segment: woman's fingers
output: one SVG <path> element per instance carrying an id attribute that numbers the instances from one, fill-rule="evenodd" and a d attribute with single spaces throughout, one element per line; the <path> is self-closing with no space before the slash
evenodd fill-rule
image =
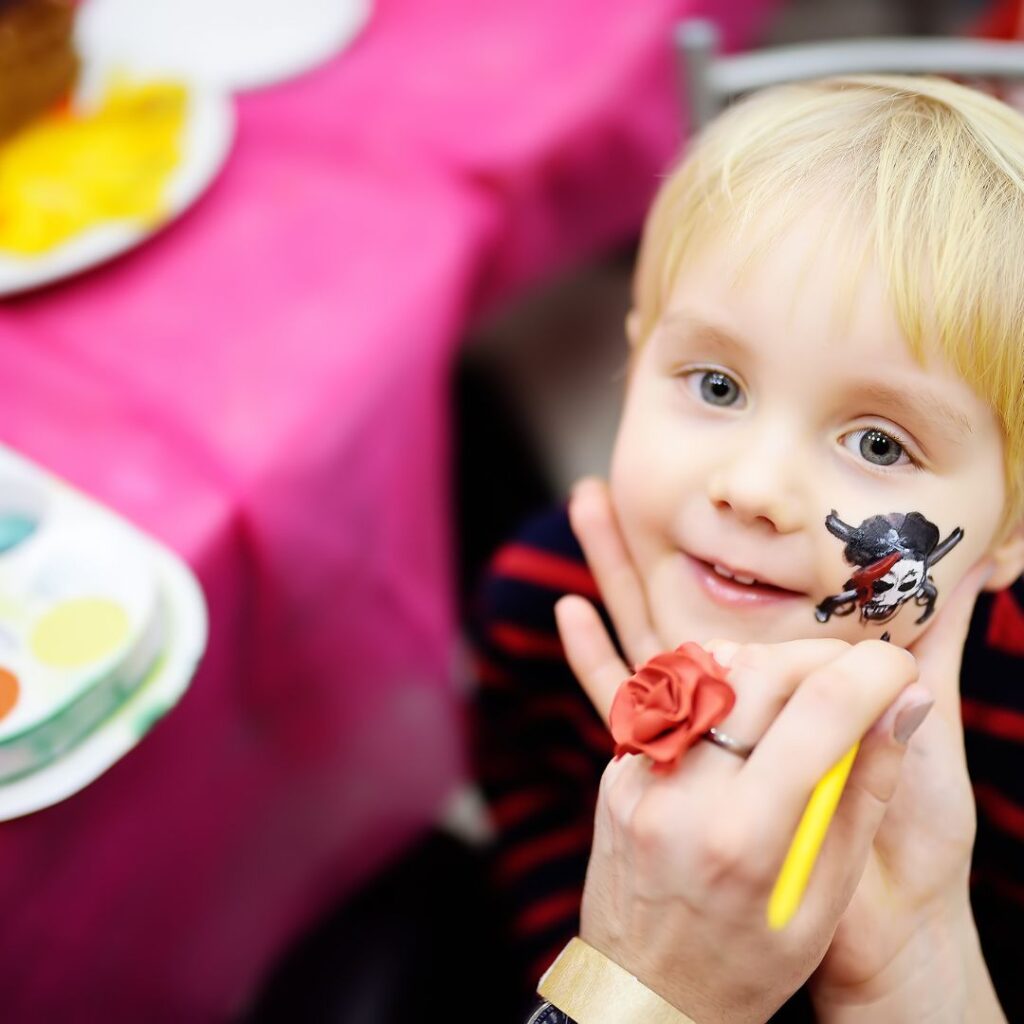
<path id="1" fill-rule="evenodd" d="M 851 647 L 845 641 L 823 638 L 819 640 L 798 640 L 773 644 L 752 644 L 738 645 L 723 641 L 713 641 L 706 646 L 710 653 L 728 670 L 727 679 L 736 694 L 735 706 L 717 728 L 740 743 L 753 746 L 757 743 L 799 686 L 812 672 L 830 663 Z M 729 757 L 737 769 L 742 766 L 742 760 L 733 754 L 707 744 L 708 750 L 718 750 L 718 756 Z M 702 751 L 700 757 L 709 756 Z"/>
<path id="2" fill-rule="evenodd" d="M 816 784 L 866 734 L 906 687 L 916 682 L 918 673 L 915 657 L 900 648 L 880 641 L 863 641 L 809 674 L 765 733 L 737 779 L 735 816 L 749 822 L 754 834 L 765 838 L 764 855 L 769 862 L 780 863 Z"/>
<path id="3" fill-rule="evenodd" d="M 567 660 L 581 686 L 603 719 L 607 723 L 612 702 L 619 687 L 632 673 L 619 656 L 595 607 L 587 600 L 577 595 L 570 595 L 559 599 L 554 609 L 557 626 Z"/>
<path id="4" fill-rule="evenodd" d="M 593 574 L 626 656 L 635 667 L 665 648 L 651 622 L 645 594 L 639 577 L 620 532 L 606 483 L 598 478 L 585 478 L 577 484 L 569 504 L 570 522 Z"/>

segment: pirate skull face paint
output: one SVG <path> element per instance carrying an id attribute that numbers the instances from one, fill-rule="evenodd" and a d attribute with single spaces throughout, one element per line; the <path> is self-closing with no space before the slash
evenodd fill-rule
<path id="1" fill-rule="evenodd" d="M 817 606 L 815 616 L 820 623 L 827 623 L 831 616 L 846 616 L 859 607 L 863 623 L 886 623 L 909 601 L 924 609 L 915 624 L 923 623 L 933 614 L 938 592 L 929 570 L 963 538 L 965 532 L 957 526 L 940 544 L 940 529 L 918 512 L 876 515 L 864 520 L 856 527 L 846 524 L 833 509 L 825 520 L 826 529 L 845 543 L 844 558 L 858 569 L 844 583 L 842 592 L 828 597 Z"/>

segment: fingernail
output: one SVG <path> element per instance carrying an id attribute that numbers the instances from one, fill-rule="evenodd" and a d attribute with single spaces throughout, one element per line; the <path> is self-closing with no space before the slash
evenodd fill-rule
<path id="1" fill-rule="evenodd" d="M 894 740 L 902 744 L 906 744 L 914 733 L 924 721 L 934 704 L 934 700 L 929 700 L 924 702 L 912 704 L 898 713 L 895 720 L 893 731 Z"/>
<path id="2" fill-rule="evenodd" d="M 736 654 L 740 647 L 740 644 L 732 641 L 714 641 L 705 645 L 705 649 L 711 654 L 715 661 L 724 668 L 729 668 Z"/>

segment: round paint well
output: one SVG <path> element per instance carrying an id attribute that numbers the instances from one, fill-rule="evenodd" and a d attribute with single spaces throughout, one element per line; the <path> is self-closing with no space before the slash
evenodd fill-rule
<path id="1" fill-rule="evenodd" d="M 16 705 L 20 694 L 20 685 L 17 676 L 7 669 L 0 667 L 0 719 L 4 718 Z"/>
<path id="2" fill-rule="evenodd" d="M 0 554 L 5 552 L 17 546 L 33 534 L 38 526 L 38 522 L 18 513 L 0 513 Z"/>
<path id="3" fill-rule="evenodd" d="M 45 514 L 47 502 L 45 492 L 38 483 L 14 478 L 0 478 L 0 555 L 17 548 L 35 534 Z"/>
<path id="4" fill-rule="evenodd" d="M 45 614 L 36 625 L 32 633 L 30 644 L 33 655 L 43 664 L 57 669 L 78 669 L 114 653 L 129 636 L 130 624 L 128 616 L 120 604 L 105 598 L 79 598 L 62 602 Z"/>

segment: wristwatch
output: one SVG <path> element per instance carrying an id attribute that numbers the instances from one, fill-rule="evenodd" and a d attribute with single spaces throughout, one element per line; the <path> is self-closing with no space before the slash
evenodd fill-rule
<path id="1" fill-rule="evenodd" d="M 610 1020 L 635 1022 L 642 1021 L 646 1024 L 696 1024 L 693 1020 L 612 960 L 580 938 L 574 937 L 540 978 L 537 989 L 539 997 L 546 1000 L 534 1013 L 526 1024 L 573 1024 L 580 1020 L 593 1024 Z M 552 1000 L 568 1008 L 569 1013 L 555 1005 Z"/>
<path id="2" fill-rule="evenodd" d="M 534 1012 L 527 1022 L 527 1024 L 576 1024 L 576 1022 L 561 1010 L 548 1001 L 544 1001 Z"/>

